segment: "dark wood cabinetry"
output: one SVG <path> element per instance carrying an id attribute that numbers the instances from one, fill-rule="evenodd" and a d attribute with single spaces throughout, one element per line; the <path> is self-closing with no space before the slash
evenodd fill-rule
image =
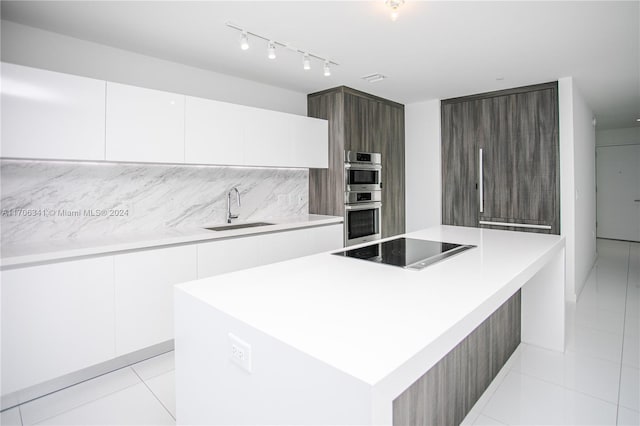
<path id="1" fill-rule="evenodd" d="M 557 82 L 538 85 L 442 101 L 442 155 L 443 201 L 442 220 L 444 224 L 560 234 L 558 114 Z M 487 223 L 513 223 L 515 226 L 482 224 Z"/>
<path id="2" fill-rule="evenodd" d="M 509 299 L 428 371 L 393 401 L 393 426 L 459 425 L 493 380 L 520 343 L 521 339 L 521 294 L 520 289 Z"/>
<path id="3" fill-rule="evenodd" d="M 308 95 L 308 116 L 327 119 L 329 123 L 329 169 L 310 169 L 309 212 L 319 214 L 344 215 L 344 151 L 380 152 L 382 156 L 382 237 L 405 233 L 405 173 L 404 106 L 400 104 L 343 86 L 336 88 Z"/>

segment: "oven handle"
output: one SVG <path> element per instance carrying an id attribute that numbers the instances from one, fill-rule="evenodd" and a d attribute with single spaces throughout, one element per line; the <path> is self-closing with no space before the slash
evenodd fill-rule
<path id="1" fill-rule="evenodd" d="M 383 168 L 382 167 L 381 165 L 376 165 L 360 163 L 345 163 L 344 165 L 345 169 L 349 169 L 351 168 L 355 169 L 370 170 L 375 170 L 379 171 Z"/>
<path id="2" fill-rule="evenodd" d="M 382 203 L 380 202 L 373 202 L 375 203 L 370 203 L 350 204 L 346 204 L 345 207 L 346 210 L 360 210 L 376 208 L 381 208 Z"/>

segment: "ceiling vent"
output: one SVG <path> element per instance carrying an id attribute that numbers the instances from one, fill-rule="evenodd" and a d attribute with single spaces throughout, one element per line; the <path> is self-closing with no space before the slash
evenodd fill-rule
<path id="1" fill-rule="evenodd" d="M 370 83 L 373 83 L 381 81 L 388 78 L 388 77 L 379 73 L 378 73 L 367 75 L 360 77 L 364 80 Z"/>

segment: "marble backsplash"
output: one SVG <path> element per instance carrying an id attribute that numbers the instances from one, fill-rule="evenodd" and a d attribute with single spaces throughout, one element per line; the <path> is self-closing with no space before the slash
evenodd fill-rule
<path id="1" fill-rule="evenodd" d="M 13 160 L 1 160 L 0 165 L 0 208 L 2 212 L 0 219 L 1 242 L 3 246 L 16 244 L 71 239 L 82 240 L 145 233 L 171 228 L 200 227 L 226 223 L 227 193 L 232 187 L 237 187 L 241 194 L 241 207 L 232 204 L 233 213 L 239 212 L 239 222 L 304 215 L 308 214 L 308 171 L 304 169 L 249 168 L 205 166 L 73 162 Z"/>

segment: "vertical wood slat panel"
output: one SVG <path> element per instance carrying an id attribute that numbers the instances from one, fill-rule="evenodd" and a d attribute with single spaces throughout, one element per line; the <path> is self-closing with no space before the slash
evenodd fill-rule
<path id="1" fill-rule="evenodd" d="M 342 92 L 335 92 L 327 92 L 317 96 L 308 97 L 308 116 L 328 120 L 329 142 L 328 152 L 329 158 L 329 169 L 309 169 L 309 213 L 344 216 L 344 160 L 345 140 L 344 111 L 344 96 Z"/>
<path id="2" fill-rule="evenodd" d="M 446 225 L 477 227 L 478 221 L 479 204 L 477 187 L 478 179 L 478 174 L 476 146 L 476 120 L 471 103 L 456 103 L 454 104 L 443 104 L 441 121 L 442 135 L 442 183 L 443 187 L 442 196 L 442 223 Z"/>
<path id="3" fill-rule="evenodd" d="M 443 170 L 442 219 L 443 224 L 518 231 L 560 234 L 558 113 L 557 98 L 557 82 L 442 101 L 442 166 Z M 489 221 L 550 225 L 552 230 L 542 230 L 477 224 L 479 219 Z M 484 212 L 480 214 L 480 203 L 477 186 L 479 172 L 478 151 L 481 147 L 484 151 L 483 175 Z"/>
<path id="4" fill-rule="evenodd" d="M 405 181 L 404 168 L 405 160 L 404 109 L 402 105 L 344 87 L 333 89 L 308 96 L 308 116 L 329 119 L 329 170 L 309 169 L 309 213 L 340 215 L 344 215 L 344 150 L 380 152 L 382 156 L 382 180 L 383 184 L 382 197 L 382 213 L 381 224 L 383 237 L 405 233 Z"/>
<path id="5" fill-rule="evenodd" d="M 437 363 L 393 401 L 393 426 L 456 425 L 460 424 L 519 344 L 520 336 L 521 292 L 519 290 Z"/>

